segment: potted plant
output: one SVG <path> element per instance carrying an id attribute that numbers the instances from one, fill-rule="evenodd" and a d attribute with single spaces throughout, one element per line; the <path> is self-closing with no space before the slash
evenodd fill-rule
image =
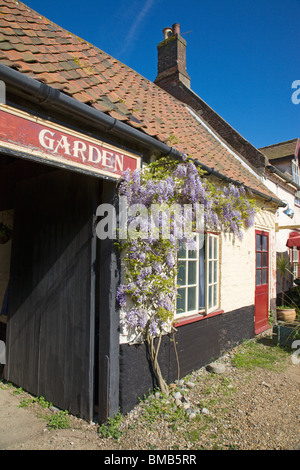
<path id="1" fill-rule="evenodd" d="M 285 281 L 288 277 L 291 272 L 290 267 L 290 262 L 287 256 L 282 253 L 277 259 L 277 269 L 280 275 L 281 279 L 282 294 L 281 295 L 281 305 L 276 308 L 277 320 L 284 321 L 294 321 L 296 317 L 296 309 L 288 305 L 285 305 Z"/>

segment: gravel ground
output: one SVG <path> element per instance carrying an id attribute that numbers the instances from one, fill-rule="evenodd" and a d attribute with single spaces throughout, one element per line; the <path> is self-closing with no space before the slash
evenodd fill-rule
<path id="1" fill-rule="evenodd" d="M 244 346 L 239 346 L 222 357 L 217 362 L 225 366 L 225 371 L 220 374 L 209 372 L 206 368 L 202 368 L 170 387 L 171 393 L 169 397 L 162 397 L 158 392 L 149 397 L 124 417 L 112 421 L 109 426 L 103 426 L 99 429 L 104 437 L 100 437 L 98 426 L 70 416 L 70 429 L 49 429 L 45 420 L 40 417 L 48 412 L 35 403 L 25 408 L 19 408 L 20 400 L 29 396 L 22 391 L 18 396 L 14 387 L 3 384 L 0 390 L 0 449 L 49 450 L 182 450 L 234 449 L 239 450 L 293 450 L 300 449 L 300 365 L 292 364 L 291 353 L 280 356 L 278 367 L 272 370 L 259 367 L 251 370 L 234 366 L 232 360 L 237 352 L 243 351 Z M 270 340 L 266 337 L 259 347 L 270 349 Z"/>

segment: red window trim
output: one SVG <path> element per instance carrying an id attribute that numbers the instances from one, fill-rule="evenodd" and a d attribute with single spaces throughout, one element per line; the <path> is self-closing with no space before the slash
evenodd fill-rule
<path id="1" fill-rule="evenodd" d="M 195 314 L 190 316 L 184 317 L 181 319 L 179 319 L 175 322 L 174 327 L 176 328 L 181 326 L 199 321 L 215 316 L 219 315 L 224 313 L 224 310 L 220 309 L 216 310 L 207 314 Z"/>

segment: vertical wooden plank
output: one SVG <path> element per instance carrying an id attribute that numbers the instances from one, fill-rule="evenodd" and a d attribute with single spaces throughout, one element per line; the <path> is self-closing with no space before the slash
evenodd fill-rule
<path id="1" fill-rule="evenodd" d="M 99 296 L 99 367 L 98 371 L 99 377 L 98 410 L 98 416 L 99 422 L 103 422 L 119 411 L 119 311 L 116 302 L 116 290 L 119 282 L 120 264 L 118 251 L 114 248 L 114 240 L 108 238 L 100 241 L 100 261 L 101 265 L 100 274 L 98 282 Z M 102 203 L 108 203 L 113 204 L 117 212 L 116 185 L 107 181 L 103 181 Z"/>
<path id="2" fill-rule="evenodd" d="M 93 216 L 97 204 L 98 180 L 75 173 L 60 170 L 54 173 L 33 178 L 23 183 L 20 187 L 15 210 L 15 231 L 13 236 L 11 282 L 9 303 L 8 338 L 8 361 L 7 378 L 34 394 L 43 396 L 60 408 L 65 409 L 88 420 L 93 418 L 93 386 L 95 310 L 94 291 L 95 276 L 93 267 L 95 262 L 95 241 L 93 233 Z"/>

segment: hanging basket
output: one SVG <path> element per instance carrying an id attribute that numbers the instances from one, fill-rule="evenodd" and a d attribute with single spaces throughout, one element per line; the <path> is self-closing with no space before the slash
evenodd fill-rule
<path id="1" fill-rule="evenodd" d="M 0 244 L 4 244 L 8 242 L 11 238 L 12 234 L 12 230 L 6 225 L 2 222 L 0 222 Z"/>

